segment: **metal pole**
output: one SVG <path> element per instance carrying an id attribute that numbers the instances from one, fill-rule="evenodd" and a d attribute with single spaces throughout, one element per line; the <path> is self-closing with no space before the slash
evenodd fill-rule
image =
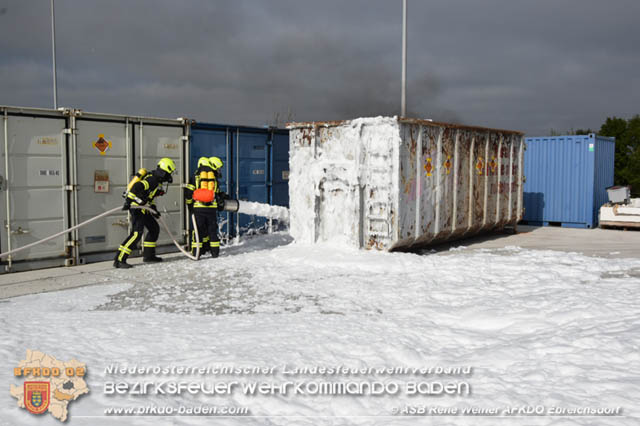
<path id="1" fill-rule="evenodd" d="M 239 146 L 239 127 L 236 133 L 236 148 L 235 152 L 236 160 L 236 200 L 240 201 L 239 200 L 239 181 L 240 177 L 239 162 L 240 153 Z M 235 242 L 238 243 L 240 242 L 240 218 L 239 213 L 236 213 L 236 233 Z"/>
<path id="2" fill-rule="evenodd" d="M 53 65 L 52 63 L 53 71 L 53 91 L 54 105 L 54 109 L 57 109 L 57 87 L 56 64 L 56 52 L 55 29 L 55 23 L 54 4 L 54 0 L 51 0 L 51 18 L 52 40 L 52 55 Z"/>
<path id="3" fill-rule="evenodd" d="M 227 161 L 226 170 L 226 191 L 228 195 L 232 195 L 232 190 L 230 182 L 230 168 L 232 164 L 230 156 L 230 135 L 229 128 L 226 128 L 225 132 L 226 142 L 226 163 Z M 225 245 L 229 245 L 231 229 L 231 224 L 230 220 L 231 216 L 231 213 L 227 211 L 226 215 L 227 223 L 227 228 Z"/>
<path id="4" fill-rule="evenodd" d="M 188 150 L 188 144 L 190 132 L 189 131 L 190 126 L 188 120 L 183 120 L 183 124 L 184 146 L 185 147 L 181 146 L 180 153 L 180 161 L 182 168 L 180 172 L 181 179 L 179 187 L 181 200 L 184 200 L 184 188 L 183 183 L 188 182 L 188 178 L 183 178 L 185 175 L 185 170 L 187 166 L 185 164 L 189 160 L 185 161 L 185 150 Z M 188 235 L 188 211 L 185 215 L 185 203 L 181 201 L 180 206 L 180 210 L 181 226 L 183 235 Z"/>
<path id="5" fill-rule="evenodd" d="M 404 117 L 406 116 L 406 98 L 407 76 L 407 0 L 403 0 L 402 31 L 402 78 L 401 101 L 401 116 Z"/>
<path id="6" fill-rule="evenodd" d="M 422 234 L 421 211 L 422 213 L 422 196 L 423 156 L 422 143 L 424 128 L 424 126 L 420 125 L 416 147 L 416 188 L 415 211 L 415 230 L 414 239 L 417 240 Z"/>
<path id="7" fill-rule="evenodd" d="M 5 176 L 5 180 L 6 212 L 6 225 L 7 245 L 8 251 L 12 251 L 11 236 L 12 231 L 11 228 L 11 204 L 9 180 L 9 158 L 8 135 L 8 114 L 5 108 L 4 115 L 4 130 Z M 6 267 L 6 271 L 10 271 L 12 266 L 12 257 L 8 256 L 7 260 L 8 264 Z"/>
<path id="8" fill-rule="evenodd" d="M 129 120 L 128 116 L 125 120 L 125 153 L 126 159 L 125 182 L 129 182 L 133 174 L 132 165 L 131 153 L 129 127 L 130 127 Z M 125 189 L 126 191 L 126 186 Z"/>
<path id="9" fill-rule="evenodd" d="M 78 175 L 78 155 L 77 132 L 77 124 L 76 117 L 80 110 L 72 109 L 70 119 L 71 131 L 72 150 L 73 160 L 73 172 L 72 176 L 73 180 L 73 188 L 74 210 L 73 214 L 74 220 L 74 225 L 77 225 L 80 221 L 78 195 L 79 186 Z M 79 232 L 77 228 L 73 232 L 74 241 L 73 242 L 75 265 L 79 265 L 80 261 L 79 250 L 80 252 L 79 241 Z"/>
<path id="10" fill-rule="evenodd" d="M 139 123 L 139 129 L 140 149 L 140 163 L 138 168 L 142 168 L 143 167 L 144 159 L 144 151 L 143 136 L 144 138 L 143 129 L 143 123 L 142 118 Z"/>
<path id="11" fill-rule="evenodd" d="M 191 149 L 190 144 L 191 130 L 192 120 L 186 120 L 186 125 L 188 129 L 188 133 L 187 138 L 185 142 L 184 148 L 183 175 L 183 183 L 187 185 L 190 181 L 190 153 Z M 191 227 L 190 223 L 195 222 L 195 218 L 190 213 L 190 209 L 187 208 L 185 211 L 185 224 L 184 222 L 186 239 L 185 240 L 187 244 L 187 248 L 190 248 L 193 236 L 189 231 Z M 184 201 L 184 186 L 182 189 L 183 199 Z M 198 256 L 199 254 L 199 246 L 196 249 Z"/>
<path id="12" fill-rule="evenodd" d="M 70 128 L 70 126 L 67 119 L 65 119 L 63 128 L 60 135 L 61 157 L 62 161 L 61 166 L 62 202 L 63 212 L 63 228 L 72 226 L 72 222 L 70 208 L 71 204 L 70 202 L 71 198 L 69 192 L 71 181 L 69 177 L 68 167 L 71 160 L 68 147 L 69 143 L 64 129 Z M 64 244 L 65 252 L 68 256 L 67 250 L 69 250 L 71 242 L 73 239 L 73 234 L 69 232 L 64 234 Z M 65 260 L 65 266 L 73 266 L 73 261 L 72 257 L 67 257 Z"/>
<path id="13" fill-rule="evenodd" d="M 266 166 L 268 169 L 268 173 L 265 173 L 265 179 L 266 187 L 268 191 L 267 198 L 268 204 L 272 205 L 273 203 L 273 162 L 273 146 L 275 137 L 274 136 L 274 130 L 272 130 L 269 136 L 267 143 L 268 155 L 266 155 Z M 273 219 L 269 216 L 268 223 L 268 233 L 271 234 L 273 233 Z"/>
<path id="14" fill-rule="evenodd" d="M 131 180 L 134 173 L 132 166 L 135 162 L 135 158 L 132 158 L 132 150 L 133 146 L 131 144 L 130 127 L 131 127 L 128 116 L 125 120 L 125 137 L 126 167 L 126 171 L 125 182 L 129 182 Z M 132 229 L 131 211 L 127 211 L 127 232 L 131 234 Z M 125 190 L 126 192 L 126 185 Z"/>
<path id="15" fill-rule="evenodd" d="M 143 141 L 144 135 L 144 127 L 142 119 L 140 119 L 139 124 L 139 128 L 140 150 L 140 163 L 138 169 L 143 168 L 144 160 L 144 145 Z M 144 243 L 144 235 L 140 242 L 141 246 L 142 247 Z"/>

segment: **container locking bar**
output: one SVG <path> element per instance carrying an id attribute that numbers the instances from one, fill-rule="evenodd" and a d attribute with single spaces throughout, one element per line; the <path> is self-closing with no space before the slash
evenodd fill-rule
<path id="1" fill-rule="evenodd" d="M 23 228 L 19 226 L 16 230 L 11 230 L 11 234 L 18 235 L 29 234 L 31 231 L 28 229 L 23 229 Z"/>

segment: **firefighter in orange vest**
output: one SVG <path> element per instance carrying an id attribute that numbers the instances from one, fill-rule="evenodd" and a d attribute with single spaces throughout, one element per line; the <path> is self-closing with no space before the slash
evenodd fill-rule
<path id="1" fill-rule="evenodd" d="M 191 247 L 193 255 L 199 246 L 201 255 L 209 251 L 214 258 L 219 257 L 220 247 L 220 241 L 218 235 L 218 228 L 217 217 L 219 193 L 218 179 L 220 175 L 220 170 L 223 166 L 222 160 L 217 157 L 201 157 L 198 161 L 198 167 L 195 174 L 186 187 L 185 194 L 186 202 L 195 217 L 198 232 L 201 242 L 197 243 L 193 233 Z"/>
<path id="2" fill-rule="evenodd" d="M 146 174 L 132 186 L 124 195 L 126 199 L 122 210 L 129 210 L 131 205 L 147 205 L 154 209 L 156 214 L 146 210 L 134 209 L 130 210 L 132 221 L 132 232 L 119 247 L 113 266 L 117 268 L 129 268 L 133 266 L 125 262 L 142 237 L 143 232 L 146 227 L 147 231 L 143 245 L 143 262 L 162 262 L 161 258 L 156 256 L 156 243 L 159 233 L 159 226 L 155 219 L 160 216 L 154 201 L 154 197 L 164 195 L 165 191 L 162 186 L 163 182 L 167 184 L 173 182 L 172 175 L 176 169 L 175 163 L 169 158 L 163 158 L 158 162 L 156 170 Z"/>

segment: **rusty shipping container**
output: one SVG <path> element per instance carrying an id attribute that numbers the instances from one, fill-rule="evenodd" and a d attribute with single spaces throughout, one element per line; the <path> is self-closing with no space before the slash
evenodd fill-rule
<path id="1" fill-rule="evenodd" d="M 425 120 L 390 117 L 378 117 L 343 121 L 290 124 L 290 199 L 291 235 L 300 242 L 342 241 L 354 246 L 384 250 L 405 249 L 470 236 L 481 232 L 513 226 L 523 217 L 522 197 L 524 140 L 521 132 L 442 123 Z"/>

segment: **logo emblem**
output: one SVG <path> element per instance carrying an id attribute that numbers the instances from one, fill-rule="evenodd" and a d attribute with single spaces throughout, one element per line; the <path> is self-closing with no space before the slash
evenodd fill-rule
<path id="1" fill-rule="evenodd" d="M 34 414 L 41 414 L 45 412 L 49 406 L 50 400 L 50 382 L 24 381 L 24 400 L 25 408 L 30 412 Z"/>
<path id="2" fill-rule="evenodd" d="M 21 360 L 13 370 L 13 374 L 16 379 L 21 381 L 20 385 L 10 384 L 10 395 L 17 399 L 17 406 L 34 414 L 42 414 L 47 412 L 60 421 L 65 422 L 68 417 L 68 410 L 70 404 L 84 394 L 89 393 L 89 389 L 85 380 L 86 372 L 86 365 L 75 359 L 68 361 L 61 361 L 52 356 L 39 351 L 27 349 L 25 359 Z"/>
<path id="3" fill-rule="evenodd" d="M 100 151 L 100 155 L 106 155 L 106 151 L 111 148 L 112 148 L 112 142 L 107 140 L 104 138 L 104 134 L 99 134 L 98 136 L 98 140 L 92 143 L 92 146 Z"/>

